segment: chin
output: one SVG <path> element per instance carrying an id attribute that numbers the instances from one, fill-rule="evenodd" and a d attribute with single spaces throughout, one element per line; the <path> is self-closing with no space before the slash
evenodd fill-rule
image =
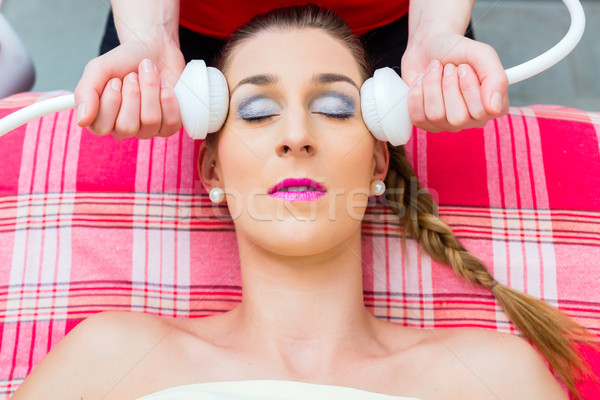
<path id="1" fill-rule="evenodd" d="M 269 226 L 265 226 L 259 231 L 251 232 L 251 239 L 253 243 L 275 254 L 283 256 L 299 257 L 312 256 L 336 250 L 358 231 L 360 233 L 361 225 L 359 221 L 310 221 L 303 221 L 294 220 L 290 221 L 279 221 Z"/>

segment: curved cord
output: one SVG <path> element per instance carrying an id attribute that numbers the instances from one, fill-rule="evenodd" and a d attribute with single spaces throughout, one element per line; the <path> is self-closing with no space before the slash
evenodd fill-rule
<path id="1" fill-rule="evenodd" d="M 17 111 L 1 119 L 0 120 L 0 137 L 12 130 L 32 120 L 51 113 L 73 108 L 75 107 L 74 94 L 72 94 L 55 97 L 32 104 Z"/>
<path id="2" fill-rule="evenodd" d="M 567 7 L 571 17 L 571 22 L 569 30 L 563 39 L 553 47 L 544 53 L 531 60 L 511 68 L 505 71 L 510 84 L 516 83 L 531 77 L 546 70 L 556 64 L 570 53 L 580 40 L 583 34 L 585 27 L 585 15 L 579 0 L 562 0 Z"/>

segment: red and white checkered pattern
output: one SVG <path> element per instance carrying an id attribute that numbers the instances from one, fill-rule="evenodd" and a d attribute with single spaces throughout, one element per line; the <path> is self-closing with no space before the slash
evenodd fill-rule
<path id="1" fill-rule="evenodd" d="M 168 316 L 200 317 L 232 309 L 241 297 L 238 255 L 231 218 L 215 216 L 214 210 L 226 215 L 225 205 L 213 206 L 199 183 L 195 163 L 199 145 L 181 132 L 169 138 L 117 141 L 89 133 L 76 125 L 74 111 L 63 111 L 29 123 L 0 139 L 0 397 L 8 398 L 36 364 L 71 329 L 86 316 L 103 310 L 132 310 Z M 423 187 L 428 188 L 440 206 L 440 218 L 447 222 L 467 248 L 485 262 L 499 281 L 547 301 L 600 336 L 600 115 L 559 107 L 512 108 L 508 116 L 489 122 L 485 128 L 452 133 L 428 133 L 417 130 L 405 148 Z M 449 267 L 435 263 L 409 239 L 406 254 L 402 254 L 398 218 L 382 203 L 369 208 L 363 225 L 364 299 L 376 316 L 401 324 L 425 328 L 467 326 L 515 332 L 489 291 L 474 287 L 455 276 Z M 0 117 L 36 100 L 41 94 L 16 95 L 0 102 Z M 600 390 L 589 382 L 579 385 L 586 399 L 600 398 Z M 600 354 L 585 350 L 596 374 L 600 376 Z"/>

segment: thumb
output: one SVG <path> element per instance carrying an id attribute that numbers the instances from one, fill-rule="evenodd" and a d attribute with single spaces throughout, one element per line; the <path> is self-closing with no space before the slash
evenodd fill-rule
<path id="1" fill-rule="evenodd" d="M 160 72 L 161 78 L 165 80 L 172 87 L 174 87 L 182 73 L 186 65 L 185 60 L 182 53 L 178 52 L 167 58 L 167 62 L 158 61 L 158 67 Z"/>
<path id="2" fill-rule="evenodd" d="M 415 57 L 409 57 L 405 52 L 405 56 L 402 58 L 401 69 L 401 77 L 404 82 L 410 87 L 414 85 L 419 75 L 425 72 L 425 70 Z"/>
<path id="3" fill-rule="evenodd" d="M 495 116 L 500 116 L 505 114 L 508 110 L 509 105 L 508 92 L 508 79 L 496 51 L 488 45 L 478 42 L 472 42 L 474 47 L 476 47 L 467 52 L 468 56 L 468 62 L 475 71 L 481 83 L 481 97 L 483 105 L 488 114 Z"/>
<path id="4" fill-rule="evenodd" d="M 78 125 L 82 127 L 88 126 L 95 120 L 99 110 L 100 98 L 107 83 L 112 78 L 117 77 L 121 79 L 130 72 L 137 71 L 138 65 L 141 60 L 131 56 L 127 57 L 123 55 L 119 46 L 111 51 L 88 62 L 74 92 L 75 102 L 77 113 Z"/>

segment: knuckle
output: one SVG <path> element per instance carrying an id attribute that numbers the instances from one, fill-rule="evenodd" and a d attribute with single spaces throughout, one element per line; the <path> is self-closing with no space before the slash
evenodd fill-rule
<path id="1" fill-rule="evenodd" d="M 488 121 L 486 120 L 478 120 L 473 123 L 474 128 L 476 128 L 480 129 L 485 127 Z"/>
<path id="2" fill-rule="evenodd" d="M 180 129 L 181 128 L 181 124 L 179 120 L 177 118 L 173 117 L 169 117 L 169 118 L 164 119 L 160 130 L 168 133 L 169 134 L 173 133 Z"/>
<path id="3" fill-rule="evenodd" d="M 427 119 L 432 122 L 436 124 L 438 124 L 446 121 L 446 117 L 444 112 L 436 109 L 437 110 L 431 110 L 426 112 Z"/>
<path id="4" fill-rule="evenodd" d="M 164 126 L 166 127 L 162 127 L 158 134 L 158 136 L 164 137 L 168 137 L 173 135 L 174 134 L 179 130 L 177 127 L 173 126 Z"/>
<path id="5" fill-rule="evenodd" d="M 167 88 L 162 88 L 160 93 L 161 101 L 165 103 L 170 103 L 176 100 L 175 94 L 173 90 L 169 88 L 165 87 Z"/>
<path id="6" fill-rule="evenodd" d="M 100 136 L 105 136 L 111 133 L 111 129 L 106 127 L 102 128 L 100 128 L 96 130 L 96 134 Z"/>
<path id="7" fill-rule="evenodd" d="M 159 115 L 151 114 L 149 115 L 142 115 L 141 118 L 141 126 L 145 128 L 147 127 L 151 128 L 160 126 L 161 122 L 161 116 Z"/>
<path id="8" fill-rule="evenodd" d="M 153 73 L 142 73 L 144 74 L 140 74 L 140 82 L 146 86 L 158 87 L 159 83 L 159 79 L 157 74 Z"/>
<path id="9" fill-rule="evenodd" d="M 93 133 L 99 136 L 105 136 L 110 133 L 110 129 L 97 123 L 93 123 L 87 127 L 88 130 Z"/>
<path id="10" fill-rule="evenodd" d="M 149 139 L 160 135 L 158 135 L 159 132 L 155 129 L 140 129 L 136 136 L 140 139 Z"/>
<path id="11" fill-rule="evenodd" d="M 451 127 L 458 129 L 460 129 L 465 126 L 470 122 L 470 116 L 465 113 L 460 113 L 460 114 L 448 116 L 448 121 Z"/>
<path id="12" fill-rule="evenodd" d="M 88 74 L 93 73 L 98 70 L 100 69 L 100 65 L 101 63 L 99 59 L 98 58 L 94 58 L 87 63 L 84 68 L 84 74 Z"/>
<path id="13" fill-rule="evenodd" d="M 475 82 L 471 79 L 463 79 L 460 81 L 460 85 L 461 91 L 465 92 L 469 92 L 477 89 Z"/>
<path id="14" fill-rule="evenodd" d="M 450 76 L 446 76 L 448 77 L 444 77 L 442 81 L 442 87 L 444 91 L 451 89 L 455 86 L 455 80 Z"/>
<path id="15" fill-rule="evenodd" d="M 422 124 L 426 122 L 427 120 L 427 118 L 421 113 L 414 113 L 416 114 L 411 114 L 411 120 L 412 120 L 414 124 Z"/>
<path id="16" fill-rule="evenodd" d="M 478 108 L 477 110 L 473 111 L 472 115 L 475 120 L 480 121 L 486 122 L 488 118 L 488 116 L 484 109 L 482 108 Z"/>
<path id="17" fill-rule="evenodd" d="M 122 138 L 127 138 L 135 136 L 138 131 L 138 127 L 131 124 L 123 123 L 114 128 L 114 134 Z"/>
<path id="18" fill-rule="evenodd" d="M 423 111 L 422 108 L 416 107 L 409 108 L 409 115 L 413 123 L 423 123 L 427 120 L 426 116 Z"/>
<path id="19" fill-rule="evenodd" d="M 436 133 L 441 132 L 445 130 L 445 127 L 434 124 L 427 124 L 423 129 L 427 131 L 427 132 Z"/>

